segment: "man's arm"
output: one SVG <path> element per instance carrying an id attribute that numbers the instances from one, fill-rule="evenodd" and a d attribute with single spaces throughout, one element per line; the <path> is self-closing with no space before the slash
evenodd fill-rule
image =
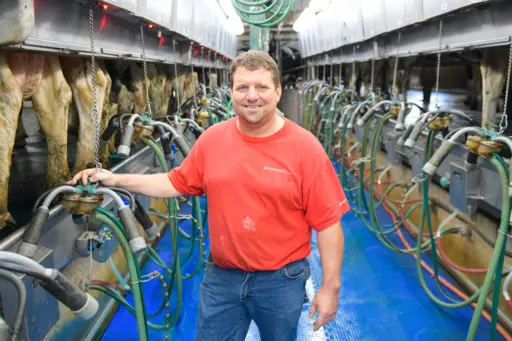
<path id="1" fill-rule="evenodd" d="M 159 173 L 157 174 L 114 174 L 116 186 L 132 192 L 155 198 L 169 198 L 183 195 L 177 191 L 170 180 L 167 173 Z"/>
<path id="2" fill-rule="evenodd" d="M 338 308 L 338 295 L 341 285 L 341 281 L 340 277 L 344 247 L 344 237 L 340 222 L 338 222 L 331 226 L 318 232 L 317 239 L 322 265 L 322 285 L 316 294 L 309 311 L 309 317 L 312 318 L 318 310 L 318 317 L 313 325 L 315 331 L 335 319 Z"/>
<path id="3" fill-rule="evenodd" d="M 341 284 L 340 276 L 342 264 L 342 260 L 344 251 L 344 236 L 340 222 L 337 223 L 328 228 L 318 232 L 317 235 L 318 248 L 319 248 L 322 266 L 322 286 L 332 290 L 339 291 Z"/>

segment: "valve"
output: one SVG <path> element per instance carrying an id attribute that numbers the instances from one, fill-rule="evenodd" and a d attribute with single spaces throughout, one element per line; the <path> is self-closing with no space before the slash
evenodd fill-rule
<path id="1" fill-rule="evenodd" d="M 74 193 L 66 193 L 61 200 L 63 208 L 69 211 L 74 214 L 81 215 L 91 215 L 102 202 L 104 197 L 102 194 L 90 195 L 82 195 Z"/>
<path id="2" fill-rule="evenodd" d="M 473 135 L 468 137 L 465 144 L 468 149 L 471 153 L 478 154 L 479 147 L 482 140 L 483 140 L 482 137 L 481 137 L 477 135 Z"/>
<path id="3" fill-rule="evenodd" d="M 209 114 L 207 111 L 200 111 L 196 117 L 196 122 L 203 127 L 206 126 L 207 123 L 210 115 Z"/>
<path id="4" fill-rule="evenodd" d="M 453 121 L 451 116 L 447 115 L 439 115 L 428 123 L 427 127 L 432 131 L 437 132 L 447 128 L 451 125 L 452 121 Z"/>
<path id="5" fill-rule="evenodd" d="M 204 97 L 201 97 L 199 100 L 199 104 L 202 105 L 210 105 L 211 103 L 211 102 L 208 98 Z"/>
<path id="6" fill-rule="evenodd" d="M 493 153 L 497 153 L 501 150 L 502 144 L 498 142 L 494 141 L 485 141 L 485 140 L 480 143 L 478 150 L 478 154 L 482 157 L 487 158 L 491 157 Z"/>
<path id="7" fill-rule="evenodd" d="M 135 121 L 133 127 L 134 125 L 134 133 L 132 137 L 132 143 L 135 143 L 138 139 L 143 138 L 147 138 L 153 135 L 154 127 L 151 125 L 145 124 L 140 121 Z"/>
<path id="8" fill-rule="evenodd" d="M 398 102 L 393 102 L 390 107 L 389 112 L 389 113 L 393 115 L 393 117 L 397 118 L 400 112 L 401 108 L 401 104 Z"/>

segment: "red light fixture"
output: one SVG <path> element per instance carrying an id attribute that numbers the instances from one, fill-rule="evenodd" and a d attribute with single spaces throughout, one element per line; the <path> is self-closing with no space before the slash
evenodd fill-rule
<path id="1" fill-rule="evenodd" d="M 104 10 L 106 10 L 110 7 L 106 4 L 103 4 L 102 6 Z"/>

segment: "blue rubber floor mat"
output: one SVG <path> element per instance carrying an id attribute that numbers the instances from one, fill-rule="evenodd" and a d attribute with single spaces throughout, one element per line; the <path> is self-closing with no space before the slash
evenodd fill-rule
<path id="1" fill-rule="evenodd" d="M 310 304 L 305 304 L 300 320 L 297 341 L 374 341 L 392 341 L 405 340 L 417 341 L 448 340 L 452 341 L 465 340 L 474 309 L 470 307 L 451 309 L 440 307 L 429 298 L 422 288 L 416 272 L 416 260 L 411 256 L 397 253 L 386 248 L 380 243 L 374 234 L 365 227 L 361 220 L 350 211 L 341 219 L 345 237 L 345 249 L 342 276 L 342 288 L 340 292 L 339 308 L 336 320 L 314 333 L 312 329 L 313 320 L 307 317 Z M 181 315 L 175 328 L 170 332 L 172 340 L 193 341 L 195 332 L 198 307 L 198 292 L 203 276 L 202 272 L 191 280 L 183 282 L 183 303 Z M 137 340 L 137 331 L 134 317 L 121 307 L 116 313 L 102 339 L 103 341 L 118 340 Z M 313 234 L 313 251 L 309 257 L 311 268 L 311 277 L 307 284 L 308 297 L 312 300 L 315 292 L 321 285 L 321 265 L 319 252 L 316 242 L 316 234 Z M 159 281 L 154 280 L 143 285 L 147 313 L 155 311 L 161 303 L 163 292 Z M 167 231 L 158 246 L 159 254 L 167 264 L 171 264 L 172 258 L 170 239 Z M 490 335 L 490 324 L 482 317 L 476 340 L 488 340 Z M 381 224 L 392 224 L 392 218 L 382 208 L 378 208 L 377 213 Z M 260 341 L 256 326 L 252 323 L 246 341 Z M 149 340 L 165 340 L 163 332 L 149 329 Z M 427 284 L 438 297 L 444 298 L 437 290 L 429 274 L 424 272 Z M 161 269 L 149 261 L 142 269 L 143 274 Z M 188 244 L 182 239 L 180 250 L 182 257 L 188 250 Z M 190 231 L 191 226 L 190 222 L 184 221 L 180 226 L 186 231 Z M 175 310 L 176 298 L 174 292 L 171 302 L 171 312 Z M 397 236 L 389 238 L 398 246 L 403 247 Z M 162 314 L 151 321 L 155 323 L 162 323 L 164 319 Z M 185 271 L 191 271 L 195 265 L 195 261 L 191 261 Z M 424 260 L 431 266 L 431 262 L 426 256 Z M 129 302 L 133 303 L 132 297 L 127 297 Z M 447 278 L 444 272 L 440 270 L 440 274 Z"/>

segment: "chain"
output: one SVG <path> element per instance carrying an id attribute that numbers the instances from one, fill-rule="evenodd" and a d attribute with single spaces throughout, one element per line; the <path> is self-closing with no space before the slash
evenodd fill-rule
<path id="1" fill-rule="evenodd" d="M 439 81 L 440 77 L 441 57 L 441 42 L 442 36 L 443 22 L 441 19 L 439 27 L 439 50 L 437 54 L 436 78 L 435 93 L 435 107 L 437 111 L 439 109 L 438 100 Z"/>
<path id="2" fill-rule="evenodd" d="M 395 61 L 393 77 L 392 92 L 395 97 L 395 99 L 398 99 L 398 93 L 395 93 L 396 82 L 398 67 L 399 49 L 401 36 L 401 32 L 398 32 L 397 44 L 397 48 Z"/>
<path id="3" fill-rule="evenodd" d="M 343 82 L 342 77 L 342 70 L 343 62 L 340 62 L 339 75 L 339 82 L 340 86 L 341 86 Z"/>
<path id="4" fill-rule="evenodd" d="M 100 135 L 100 122 L 99 113 L 97 107 L 97 97 L 96 88 L 97 88 L 96 79 L 95 49 L 94 32 L 94 18 L 93 5 L 96 3 L 92 0 L 89 0 L 89 15 L 90 33 L 91 53 L 92 91 L 93 99 L 93 103 L 91 111 L 91 116 L 93 124 L 95 143 L 94 158 L 94 162 L 96 166 L 96 170 L 97 172 L 101 171 L 101 165 L 99 161 Z"/>
<path id="5" fill-rule="evenodd" d="M 151 109 L 149 94 L 149 86 L 150 86 L 148 77 L 146 60 L 145 55 L 144 34 L 144 25 L 141 21 L 140 28 L 141 35 L 142 53 L 142 57 L 144 74 L 145 84 L 146 97 L 147 107 L 148 113 L 150 117 L 152 116 Z"/>
<path id="6" fill-rule="evenodd" d="M 177 104 L 178 112 L 181 116 L 181 106 L 179 94 L 179 82 L 177 66 L 176 55 L 176 42 L 173 38 L 173 53 L 174 67 L 175 77 L 177 81 L 177 84 L 178 88 L 176 92 Z"/>
<path id="7" fill-rule="evenodd" d="M 375 61 L 372 57 L 371 64 L 371 80 L 370 89 L 370 93 L 374 91 L 374 71 L 375 65 Z"/>
<path id="8" fill-rule="evenodd" d="M 201 51 L 202 67 L 202 73 L 203 83 L 206 87 L 207 84 L 206 83 L 204 63 L 204 59 L 203 55 L 204 51 L 201 47 Z"/>
<path id="9" fill-rule="evenodd" d="M 191 66 L 190 64 L 192 79 L 194 86 L 193 96 L 194 102 L 194 108 L 198 108 L 197 107 L 196 90 L 194 74 L 194 67 L 192 61 L 191 62 Z M 191 51 L 193 50 L 192 46 L 190 46 L 189 50 Z M 177 75 L 177 71 L 175 69 L 175 71 Z"/>
<path id="10" fill-rule="evenodd" d="M 352 71 L 352 76 L 353 86 L 353 90 L 356 90 L 356 86 L 355 73 L 355 45 L 353 48 L 353 54 Z"/>
<path id="11" fill-rule="evenodd" d="M 503 134 L 507 127 L 508 123 L 507 108 L 510 83 L 511 72 L 512 62 L 512 45 L 511 43 L 509 50 L 509 59 L 508 70 L 505 95 L 503 111 L 502 116 L 500 122 L 500 129 L 499 131 L 500 135 Z"/>
<path id="12" fill-rule="evenodd" d="M 211 70 L 211 66 L 210 49 L 208 52 L 208 81 L 209 83 L 207 84 L 211 86 L 212 84 L 211 85 L 212 80 L 211 79 L 212 75 Z"/>
<path id="13" fill-rule="evenodd" d="M 332 87 L 334 83 L 333 80 L 333 69 L 332 54 L 330 56 L 330 86 Z"/>

